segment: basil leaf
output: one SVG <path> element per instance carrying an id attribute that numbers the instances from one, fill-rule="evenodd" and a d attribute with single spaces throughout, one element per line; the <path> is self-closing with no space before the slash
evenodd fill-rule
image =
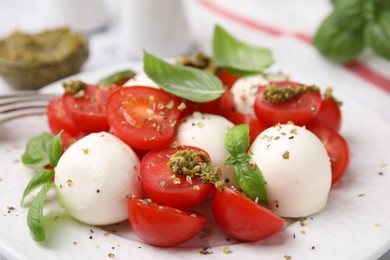
<path id="1" fill-rule="evenodd" d="M 224 92 L 224 88 L 222 82 L 215 76 L 195 68 L 188 67 L 170 64 L 144 51 L 144 70 L 148 77 L 156 83 L 162 89 L 177 96 L 196 102 L 206 102 L 214 100 L 222 96 Z"/>
<path id="2" fill-rule="evenodd" d="M 40 186 L 47 183 L 51 182 L 51 180 L 54 175 L 54 171 L 52 170 L 46 169 L 36 174 L 30 181 L 27 185 L 24 191 L 21 203 L 21 206 L 23 206 L 25 197 L 34 190 Z"/>
<path id="3" fill-rule="evenodd" d="M 365 28 L 364 35 L 365 43 L 378 55 L 384 57 L 382 58 L 390 59 L 390 3 L 389 7 L 384 9 L 375 20 L 368 23 Z"/>
<path id="4" fill-rule="evenodd" d="M 231 156 L 225 160 L 225 164 L 234 166 L 233 171 L 234 177 L 243 192 L 248 197 L 254 200 L 258 200 L 264 203 L 267 203 L 267 193 L 266 193 L 264 180 L 260 169 L 251 160 L 250 156 L 246 154 L 246 151 L 249 146 L 249 124 L 242 124 L 234 127 L 229 130 L 225 137 L 225 147 Z"/>
<path id="5" fill-rule="evenodd" d="M 41 191 L 37 194 L 37 196 L 32 204 L 29 209 L 27 217 L 27 223 L 30 229 L 33 239 L 37 241 L 44 241 L 46 237 L 45 233 L 44 224 L 43 208 L 46 197 L 48 192 L 54 185 L 54 183 L 47 183 L 42 186 L 42 187 Z"/>
<path id="6" fill-rule="evenodd" d="M 49 149 L 51 140 L 53 135 L 49 133 L 43 133 L 30 139 L 27 144 L 26 149 L 24 153 L 21 158 L 24 165 L 28 167 L 33 169 L 42 167 L 50 163 L 49 156 Z"/>
<path id="7" fill-rule="evenodd" d="M 54 166 L 53 167 L 57 166 L 58 161 L 60 158 L 62 154 L 63 149 L 61 137 L 62 132 L 52 138 L 50 142 L 49 151 L 49 159 L 50 165 Z"/>
<path id="8" fill-rule="evenodd" d="M 359 22 L 360 18 L 356 20 L 352 18 L 344 17 L 336 13 L 335 13 L 325 19 L 314 36 L 313 43 L 322 55 L 337 63 L 345 63 L 350 61 L 356 57 L 361 52 L 364 47 L 363 34 L 363 23 Z"/>
<path id="9" fill-rule="evenodd" d="M 225 147 L 230 154 L 234 157 L 236 157 L 243 153 L 245 153 L 249 146 L 250 141 L 249 132 L 249 125 L 247 124 L 241 124 L 243 125 L 239 125 L 235 126 L 229 130 L 225 137 L 224 144 Z"/>
<path id="10" fill-rule="evenodd" d="M 213 56 L 217 65 L 220 67 L 226 68 L 234 74 L 245 75 L 257 74 L 266 68 L 273 64 L 273 56 L 270 49 L 252 46 L 236 39 L 217 24 L 214 29 L 213 46 Z"/>
<path id="11" fill-rule="evenodd" d="M 121 70 L 123 71 L 119 71 L 112 74 L 99 80 L 97 84 L 100 85 L 108 85 L 115 84 L 120 85 L 124 84 L 127 80 L 136 75 L 136 73 L 131 70 Z"/>
<path id="12" fill-rule="evenodd" d="M 250 158 L 248 155 L 248 160 L 239 164 L 234 164 L 234 175 L 235 179 L 245 195 L 253 200 L 257 200 L 263 203 L 268 203 L 267 197 L 267 193 L 265 187 L 265 183 L 263 177 L 259 168 L 254 164 L 250 162 Z"/>

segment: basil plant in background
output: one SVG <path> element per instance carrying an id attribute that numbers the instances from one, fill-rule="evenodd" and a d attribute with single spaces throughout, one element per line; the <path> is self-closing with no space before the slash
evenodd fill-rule
<path id="1" fill-rule="evenodd" d="M 390 60 L 390 0 L 333 0 L 334 10 L 322 23 L 314 36 L 313 43 L 322 55 L 331 60 L 338 63 L 346 63 L 351 61 L 359 55 L 365 47 L 371 48 L 373 52 L 382 57 Z"/>

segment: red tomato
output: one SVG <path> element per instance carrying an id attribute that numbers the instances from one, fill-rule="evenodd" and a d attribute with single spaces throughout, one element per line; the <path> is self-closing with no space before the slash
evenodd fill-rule
<path id="1" fill-rule="evenodd" d="M 80 134 L 71 134 L 66 131 L 63 131 L 61 134 L 61 139 L 63 147 L 63 151 L 67 150 L 70 146 L 81 138 L 87 135 L 83 132 L 78 133 Z"/>
<path id="2" fill-rule="evenodd" d="M 284 225 L 285 221 L 270 210 L 256 203 L 238 192 L 234 191 L 229 188 L 225 188 L 221 191 L 215 189 L 212 195 L 212 211 L 214 218 L 225 233 L 236 239 L 246 241 L 254 241 L 266 238 L 278 232 Z"/>
<path id="3" fill-rule="evenodd" d="M 189 240 L 197 234 L 202 228 L 205 222 L 205 218 L 201 215 L 189 211 L 185 211 L 165 206 L 161 206 L 153 202 L 147 200 L 133 199 L 128 201 L 128 212 L 129 220 L 135 233 L 145 242 L 152 245 L 165 247 L 178 245 Z"/>
<path id="4" fill-rule="evenodd" d="M 177 148 L 172 148 L 168 147 L 151 151 L 142 158 L 140 166 L 140 176 L 142 185 L 145 191 L 150 197 L 154 201 L 160 204 L 176 208 L 184 209 L 193 207 L 197 205 L 207 198 L 212 190 L 213 184 L 205 183 L 200 178 L 192 178 L 191 183 L 186 180 L 186 176 L 183 174 L 177 174 L 174 177 L 171 168 L 167 165 L 170 155 L 174 154 L 179 150 L 193 150 L 202 151 L 201 149 L 193 147 L 184 146 L 180 146 Z M 178 184 L 173 182 L 180 180 Z"/>
<path id="5" fill-rule="evenodd" d="M 64 152 L 69 146 L 82 137 L 86 135 L 74 122 L 70 115 L 64 110 L 63 103 L 61 98 L 58 99 L 53 99 L 49 101 L 48 110 L 47 114 L 49 127 L 54 135 L 56 135 L 62 131 L 61 136 L 62 143 Z"/>
<path id="6" fill-rule="evenodd" d="M 225 69 L 221 69 L 217 74 L 217 77 L 221 80 L 224 85 L 228 86 L 228 88 L 231 88 L 234 84 L 239 78 L 231 73 Z"/>
<path id="7" fill-rule="evenodd" d="M 244 114 L 240 112 L 233 112 L 228 116 L 228 120 L 235 124 L 236 125 L 243 124 L 247 124 L 249 125 L 250 143 L 251 145 L 253 142 L 259 134 L 267 128 L 267 127 L 263 125 L 256 119 L 248 115 Z"/>
<path id="8" fill-rule="evenodd" d="M 311 125 L 318 125 L 325 126 L 331 128 L 337 132 L 339 132 L 341 125 L 342 118 L 341 113 L 340 107 L 339 106 L 334 99 L 328 98 L 323 99 L 323 100 L 319 111 L 315 118 L 308 124 Z"/>
<path id="9" fill-rule="evenodd" d="M 346 141 L 342 136 L 332 129 L 324 126 L 316 125 L 315 127 L 314 125 L 307 128 L 311 131 L 321 140 L 325 147 L 331 162 L 332 178 L 332 185 L 336 182 L 343 176 L 347 169 L 349 164 L 350 159 L 350 155 L 348 143 Z"/>
<path id="10" fill-rule="evenodd" d="M 115 134 L 132 148 L 147 150 L 159 147 L 170 143 L 173 138 L 176 125 L 179 118 L 180 112 L 178 108 L 179 104 L 178 98 L 162 90 L 143 86 L 132 86 L 134 87 L 123 88 L 112 93 L 109 97 L 107 103 L 107 116 L 108 122 Z"/>
<path id="11" fill-rule="evenodd" d="M 103 131 L 108 131 L 109 127 L 106 116 L 106 105 L 107 97 L 114 87 L 115 86 L 110 86 L 100 87 L 93 85 L 87 85 L 84 95 L 80 97 L 76 97 L 72 94 L 64 94 L 63 98 L 64 106 L 65 110 L 69 113 L 73 120 L 79 127 L 79 128 L 88 133 Z"/>
<path id="12" fill-rule="evenodd" d="M 307 92 L 296 97 L 288 101 L 275 104 L 273 104 L 264 98 L 263 94 L 267 86 L 260 86 L 257 93 L 254 106 L 254 110 L 259 121 L 268 126 L 274 125 L 278 123 L 286 123 L 290 121 L 297 125 L 302 126 L 313 120 L 320 108 L 322 100 L 320 92 Z M 270 84 L 276 84 L 281 87 L 286 86 L 290 86 L 294 87 L 300 84 L 293 82 L 285 81 L 283 82 L 275 82 Z"/>
<path id="13" fill-rule="evenodd" d="M 202 113 L 206 113 L 220 115 L 226 117 L 232 112 L 234 111 L 234 107 L 233 98 L 231 92 L 227 89 L 222 97 L 212 101 L 202 103 L 185 100 L 186 108 L 183 112 L 181 116 L 182 117 L 184 117 L 193 113 L 197 111 Z"/>
<path id="14" fill-rule="evenodd" d="M 79 127 L 75 124 L 71 116 L 65 111 L 61 97 L 57 99 L 53 99 L 49 101 L 47 114 L 48 118 L 48 123 L 52 133 L 56 135 L 57 134 L 62 130 L 66 131 L 70 134 L 74 134 L 76 135 L 80 133 L 81 131 Z"/>

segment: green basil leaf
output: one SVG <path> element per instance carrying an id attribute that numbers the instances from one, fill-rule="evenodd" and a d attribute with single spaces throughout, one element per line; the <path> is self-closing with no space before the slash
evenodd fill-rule
<path id="1" fill-rule="evenodd" d="M 23 206 L 25 197 L 30 193 L 37 188 L 42 185 L 50 182 L 54 175 L 54 171 L 53 170 L 45 169 L 35 175 L 30 181 L 27 185 L 24 191 L 21 203 L 21 206 Z"/>
<path id="2" fill-rule="evenodd" d="M 54 185 L 54 183 L 47 183 L 42 186 L 42 187 L 41 191 L 37 194 L 37 196 L 34 201 L 31 205 L 28 212 L 27 219 L 27 223 L 31 232 L 31 234 L 34 240 L 39 241 L 44 241 L 46 238 L 44 224 L 43 208 L 46 197 L 48 192 Z"/>
<path id="3" fill-rule="evenodd" d="M 213 46 L 213 57 L 217 65 L 227 69 L 233 73 L 243 75 L 257 74 L 272 65 L 273 61 L 273 56 L 270 49 L 253 46 L 238 40 L 227 32 L 220 26 L 216 25 L 214 29 Z"/>
<path id="4" fill-rule="evenodd" d="M 247 124 L 242 124 L 233 127 L 229 130 L 225 137 L 224 144 L 225 147 L 228 152 L 234 157 L 238 157 L 240 154 L 245 153 L 249 146 L 250 139 L 249 134 L 249 125 Z"/>
<path id="5" fill-rule="evenodd" d="M 49 151 L 49 159 L 50 165 L 54 166 L 53 167 L 57 166 L 58 161 L 62 155 L 63 149 L 61 137 L 62 132 L 52 138 L 50 142 Z"/>
<path id="6" fill-rule="evenodd" d="M 358 21 L 351 20 L 348 18 L 342 17 L 335 13 L 325 19 L 314 36 L 313 43 L 322 55 L 335 62 L 340 63 L 345 63 L 352 60 L 361 52 L 364 47 L 363 34 L 363 23 L 360 24 Z"/>
<path id="7" fill-rule="evenodd" d="M 259 168 L 254 164 L 250 163 L 250 159 L 248 155 L 248 161 L 243 163 L 234 165 L 234 177 L 241 189 L 245 195 L 253 200 L 257 200 L 263 203 L 268 203 L 267 197 L 267 193 L 265 187 L 265 183 L 261 172 Z"/>
<path id="8" fill-rule="evenodd" d="M 222 82 L 215 76 L 195 68 L 188 67 L 170 64 L 144 51 L 144 70 L 148 77 L 156 83 L 162 89 L 177 96 L 196 102 L 206 102 L 214 100 L 222 96 L 224 92 L 224 88 Z"/>
<path id="9" fill-rule="evenodd" d="M 33 169 L 42 167 L 50 163 L 49 156 L 49 149 L 51 140 L 53 135 L 49 133 L 43 133 L 30 139 L 27 144 L 24 154 L 22 156 L 22 161 L 24 165 L 28 167 Z"/>
<path id="10" fill-rule="evenodd" d="M 388 9 L 384 8 L 376 19 L 368 23 L 365 28 L 364 35 L 365 43 L 378 55 L 384 57 L 382 58 L 390 59 L 390 3 Z"/>
<path id="11" fill-rule="evenodd" d="M 225 164 L 234 166 L 233 169 L 234 178 L 243 192 L 248 197 L 254 200 L 258 200 L 264 203 L 267 203 L 267 193 L 266 193 L 264 180 L 260 170 L 251 160 L 250 156 L 246 154 L 246 152 L 249 146 L 249 124 L 243 124 L 235 126 L 229 130 L 225 137 L 225 147 L 230 154 L 230 156 L 225 160 Z"/>
<path id="12" fill-rule="evenodd" d="M 121 85 L 125 83 L 124 81 L 126 81 L 132 77 L 136 75 L 136 73 L 131 70 L 121 70 L 123 71 L 119 71 L 112 74 L 99 80 L 97 84 L 100 85 L 107 85 L 116 84 Z"/>

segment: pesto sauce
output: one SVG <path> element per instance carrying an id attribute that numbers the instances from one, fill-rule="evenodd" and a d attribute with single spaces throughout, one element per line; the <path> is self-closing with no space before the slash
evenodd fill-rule
<path id="1" fill-rule="evenodd" d="M 78 51 L 81 47 L 85 45 L 85 41 L 80 33 L 73 33 L 67 28 L 60 28 L 53 30 L 48 30 L 35 34 L 29 34 L 16 31 L 4 39 L 0 40 L 0 59 L 11 61 L 30 63 L 58 63 L 62 62 Z"/>
<path id="2" fill-rule="evenodd" d="M 213 166 L 211 162 L 205 153 L 200 151 L 194 150 L 181 150 L 172 155 L 171 155 L 169 160 L 167 164 L 171 169 L 174 174 L 182 174 L 187 175 L 191 177 L 198 177 L 203 181 L 213 183 L 219 191 L 224 187 L 224 183 L 221 179 L 221 168 L 217 166 Z"/>
<path id="3" fill-rule="evenodd" d="M 285 102 L 290 100 L 296 97 L 297 96 L 307 92 L 319 92 L 320 88 L 316 86 L 310 85 L 302 85 L 294 86 L 290 85 L 284 86 L 279 86 L 275 84 L 269 84 L 266 88 L 263 94 L 265 99 L 271 103 L 274 104 Z"/>
<path id="4" fill-rule="evenodd" d="M 188 56 L 182 57 L 177 59 L 176 62 L 177 65 L 187 66 L 195 68 L 202 70 L 211 74 L 216 74 L 218 70 L 218 68 L 213 59 L 209 56 L 201 52 L 197 52 L 192 56 Z"/>

